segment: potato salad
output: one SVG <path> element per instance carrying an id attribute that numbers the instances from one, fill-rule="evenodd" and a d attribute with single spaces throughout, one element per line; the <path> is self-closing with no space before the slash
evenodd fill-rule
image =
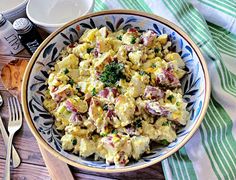
<path id="1" fill-rule="evenodd" d="M 152 144 L 156 144 L 164 147 L 176 139 L 176 132 L 180 127 L 185 126 L 190 114 L 186 111 L 187 104 L 183 99 L 180 80 L 186 73 L 185 68 L 185 64 L 178 53 L 172 51 L 172 45 L 167 34 L 158 35 L 152 30 L 143 31 L 133 28 L 113 32 L 104 27 L 98 29 L 90 29 L 86 30 L 77 42 L 71 44 L 64 48 L 57 59 L 55 66 L 50 72 L 49 77 L 47 82 L 48 88 L 45 93 L 44 106 L 55 118 L 55 127 L 64 134 L 61 139 L 63 149 L 83 157 L 93 156 L 97 160 L 104 159 L 107 164 L 114 164 L 117 166 L 125 166 L 131 159 L 138 160 L 144 154 L 148 154 L 151 150 Z"/>

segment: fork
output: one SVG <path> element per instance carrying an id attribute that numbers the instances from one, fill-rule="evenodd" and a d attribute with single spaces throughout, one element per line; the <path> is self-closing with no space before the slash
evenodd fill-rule
<path id="1" fill-rule="evenodd" d="M 10 180 L 10 165 L 11 149 L 12 145 L 13 137 L 16 131 L 17 131 L 21 128 L 22 124 L 22 113 L 19 101 L 15 97 L 12 97 L 8 98 L 8 100 L 9 116 L 9 120 L 8 127 L 9 137 L 7 149 L 7 155 L 5 169 L 5 180 Z"/>
<path id="2" fill-rule="evenodd" d="M 21 160 L 18 153 L 14 147 L 13 145 L 12 147 L 12 162 L 13 168 L 17 168 L 20 165 L 21 161 Z M 8 135 L 6 130 L 3 124 L 3 122 L 1 116 L 0 117 L 0 130 L 2 134 L 2 137 L 6 147 L 7 148 L 8 139 Z M 3 99 L 1 93 L 0 94 L 0 108 L 2 107 L 3 103 Z"/>

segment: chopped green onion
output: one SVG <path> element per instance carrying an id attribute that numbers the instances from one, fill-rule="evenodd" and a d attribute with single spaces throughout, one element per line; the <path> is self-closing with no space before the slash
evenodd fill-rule
<path id="1" fill-rule="evenodd" d="M 104 137 L 107 136 L 107 133 L 100 133 L 100 136 Z"/>
<path id="2" fill-rule="evenodd" d="M 161 144 L 165 146 L 169 144 L 169 142 L 165 139 L 159 141 L 160 143 Z"/>
<path id="3" fill-rule="evenodd" d="M 154 62 L 151 66 L 152 68 L 156 68 L 156 64 Z"/>
<path id="4" fill-rule="evenodd" d="M 139 70 L 139 74 L 142 76 L 148 73 L 146 72 L 141 70 L 140 72 Z"/>
<path id="5" fill-rule="evenodd" d="M 169 121 L 165 122 L 161 125 L 164 126 L 170 126 L 171 124 L 171 122 Z"/>
<path id="6" fill-rule="evenodd" d="M 131 44 L 135 44 L 136 40 L 136 38 L 134 37 L 132 37 L 130 42 Z"/>
<path id="7" fill-rule="evenodd" d="M 150 78 L 151 76 L 151 74 L 145 71 L 141 70 L 140 69 L 139 73 L 141 76 L 148 75 Z"/>
<path id="8" fill-rule="evenodd" d="M 176 105 L 179 106 L 180 106 L 180 102 L 176 102 Z"/>
<path id="9" fill-rule="evenodd" d="M 108 110 L 108 105 L 106 103 L 103 107 L 103 110 Z"/>
<path id="10" fill-rule="evenodd" d="M 171 95 L 166 98 L 171 102 L 172 102 L 172 101 L 174 97 L 175 96 Z"/>
<path id="11" fill-rule="evenodd" d="M 122 36 L 121 35 L 117 37 L 117 39 L 122 41 Z"/>
<path id="12" fill-rule="evenodd" d="M 77 143 L 77 139 L 73 139 L 72 142 L 72 143 L 74 147 Z"/>
<path id="13" fill-rule="evenodd" d="M 87 53 L 89 53 L 95 48 L 88 48 L 87 51 Z"/>
<path id="14" fill-rule="evenodd" d="M 97 93 L 95 88 L 93 88 L 92 91 L 92 96 L 95 96 Z"/>
<path id="15" fill-rule="evenodd" d="M 69 72 L 69 71 L 66 67 L 64 70 L 64 74 L 68 74 Z"/>
<path id="16" fill-rule="evenodd" d="M 76 87 L 77 92 L 78 91 L 82 90 L 81 89 L 81 88 L 78 84 Z"/>
<path id="17" fill-rule="evenodd" d="M 135 125 L 137 128 L 141 128 L 142 126 L 142 120 L 141 119 L 137 119 L 135 123 Z"/>
<path id="18" fill-rule="evenodd" d="M 154 48 L 154 52 L 157 53 L 161 50 L 158 48 Z"/>
<path id="19" fill-rule="evenodd" d="M 115 83 L 121 79 L 124 79 L 125 77 L 123 73 L 124 65 L 120 63 L 113 62 L 105 66 L 105 70 L 101 73 L 100 77 L 100 81 L 102 81 L 105 85 L 106 86 L 110 87 L 115 85 Z"/>
<path id="20" fill-rule="evenodd" d="M 116 87 L 119 91 L 122 87 L 121 86 L 117 84 Z"/>
<path id="21" fill-rule="evenodd" d="M 75 80 L 71 79 L 67 82 L 72 86 L 73 86 L 74 82 L 74 81 Z"/>
<path id="22" fill-rule="evenodd" d="M 112 132 L 112 134 L 117 134 L 119 132 L 115 129 L 113 129 Z"/>

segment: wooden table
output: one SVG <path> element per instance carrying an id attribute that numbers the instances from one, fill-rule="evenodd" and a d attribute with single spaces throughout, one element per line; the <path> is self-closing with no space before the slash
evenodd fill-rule
<path id="1" fill-rule="evenodd" d="M 21 130 L 16 133 L 13 143 L 15 147 L 19 153 L 22 160 L 21 165 L 16 169 L 11 169 L 11 176 L 15 179 L 24 179 L 33 180 L 31 179 L 43 180 L 50 179 L 48 172 L 42 157 L 36 140 L 29 129 L 25 120 L 24 121 Z M 163 171 L 160 163 L 154 165 L 144 169 L 132 172 L 127 173 L 123 173 L 107 174 L 84 171 L 74 167 L 70 167 L 75 179 L 92 179 L 96 180 L 103 179 L 164 179 Z M 25 50 L 14 56 L 9 53 L 6 47 L 0 42 L 0 70 L 6 64 L 13 60 L 20 59 L 28 59 L 31 57 L 26 50 Z M 5 103 L 1 109 L 0 107 L 0 114 L 6 128 L 8 117 L 7 98 L 12 95 L 3 87 L 2 81 L 0 84 L 0 92 L 2 95 Z M 3 178 L 5 162 L 6 151 L 3 140 L 0 134 L 0 179 Z M 42 36 L 45 38 L 47 35 L 41 32 Z"/>

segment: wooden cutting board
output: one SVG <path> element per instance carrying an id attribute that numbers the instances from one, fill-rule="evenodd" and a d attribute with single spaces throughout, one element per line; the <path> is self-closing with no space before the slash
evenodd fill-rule
<path id="1" fill-rule="evenodd" d="M 24 72 L 28 62 L 26 59 L 20 59 L 12 61 L 4 66 L 1 72 L 1 76 L 2 82 L 6 89 L 12 94 L 20 99 L 20 93 L 22 80 Z M 40 151 L 41 151 L 43 158 L 49 172 L 50 177 L 54 180 L 62 180 L 60 179 L 67 180 L 72 180 L 74 179 L 72 174 L 67 164 L 59 160 L 52 155 L 48 152 L 38 143 Z"/>

